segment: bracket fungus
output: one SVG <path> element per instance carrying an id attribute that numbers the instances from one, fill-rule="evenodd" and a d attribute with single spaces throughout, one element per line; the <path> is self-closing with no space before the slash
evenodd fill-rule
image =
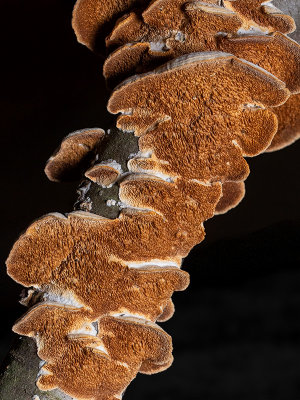
<path id="1" fill-rule="evenodd" d="M 86 178 L 81 189 L 80 201 L 84 201 L 90 193 L 96 206 L 89 204 L 86 211 L 75 211 L 65 215 L 57 213 L 49 214 L 34 222 L 15 243 L 7 260 L 7 273 L 16 281 L 29 289 L 28 299 L 23 304 L 34 305 L 14 326 L 14 332 L 36 339 L 39 357 L 44 361 L 36 383 L 43 392 L 58 388 L 74 398 L 84 400 L 120 400 L 126 388 L 138 373 L 150 374 L 165 370 L 173 362 L 171 337 L 155 323 L 168 320 L 174 314 L 173 293 L 185 289 L 189 283 L 189 274 L 181 269 L 183 258 L 205 237 L 204 222 L 215 215 L 227 212 L 243 199 L 249 168 L 245 158 L 284 147 L 299 138 L 300 46 L 285 35 L 295 28 L 293 19 L 261 0 L 218 1 L 148 0 L 77 0 L 73 14 L 73 27 L 79 41 L 94 50 L 104 50 L 105 42 L 111 52 L 104 65 L 105 79 L 114 85 L 124 79 L 112 92 L 107 108 L 112 114 L 118 114 L 116 135 L 107 135 L 99 147 L 105 133 L 102 129 L 88 129 L 75 132 L 64 139 L 58 152 L 48 161 L 45 171 L 50 180 L 61 181 L 81 176 Z M 108 205 L 114 204 L 119 213 L 111 217 L 100 216 L 97 206 L 103 199 L 102 192 L 89 190 L 96 187 L 117 195 Z M 121 146 L 125 156 L 111 154 L 119 145 L 120 135 L 126 145 Z"/>
<path id="2" fill-rule="evenodd" d="M 224 182 L 222 186 L 222 196 L 219 201 L 216 207 L 215 212 L 216 215 L 221 214 L 227 213 L 229 210 L 237 206 L 243 199 L 245 195 L 245 183 L 243 182 Z"/>
<path id="3" fill-rule="evenodd" d="M 107 45 L 118 45 L 119 47 L 108 56 L 103 67 L 103 73 L 109 86 L 113 87 L 129 75 L 151 71 L 163 63 L 185 54 L 202 51 L 219 51 L 228 52 L 255 64 L 265 69 L 284 82 L 293 95 L 299 93 L 300 87 L 299 72 L 300 45 L 280 32 L 285 32 L 280 23 L 283 19 L 289 22 L 292 18 L 281 13 L 271 15 L 275 26 L 268 25 L 269 18 L 260 20 L 260 26 L 268 27 L 267 31 L 254 34 L 253 30 L 248 32 L 249 22 L 232 10 L 213 4 L 208 4 L 199 1 L 187 2 L 175 0 L 155 0 L 140 16 L 135 13 L 131 13 L 125 18 L 119 20 L 111 34 L 107 39 Z M 295 108 L 283 106 L 282 110 L 278 109 L 278 113 L 284 123 L 280 124 L 275 141 L 288 144 L 297 139 L 297 133 L 290 129 L 290 122 L 297 119 L 298 113 Z M 286 137 L 288 130 L 290 139 L 287 141 L 280 139 Z M 293 104 L 299 104 L 295 98 Z M 276 25 L 279 31 L 275 31 Z M 278 18 L 279 22 L 275 24 Z"/>
<path id="4" fill-rule="evenodd" d="M 135 7 L 142 5 L 147 4 L 149 0 L 90 0 L 77 0 L 74 7 L 73 14 L 72 25 L 78 41 L 91 49 L 96 50 L 98 45 L 98 40 L 99 36 L 103 41 L 103 37 L 109 32 L 117 18 L 121 16 L 125 12 Z M 103 47 L 100 43 L 100 49 Z"/>
<path id="5" fill-rule="evenodd" d="M 152 152 L 149 158 L 135 158 L 129 161 L 129 169 L 135 172 L 160 173 L 173 178 L 180 176 L 186 179 L 194 179 L 207 184 L 211 182 L 242 181 L 248 176 L 249 168 L 243 156 L 254 156 L 264 151 L 270 144 L 277 130 L 277 119 L 271 108 L 281 105 L 289 98 L 290 93 L 283 83 L 268 72 L 228 54 L 210 52 L 191 54 L 172 61 L 152 72 L 130 78 L 115 89 L 108 103 L 108 110 L 113 113 L 124 113 L 118 118 L 117 126 L 124 131 L 134 131 L 139 138 L 140 152 Z"/>
<path id="6" fill-rule="evenodd" d="M 16 333 L 37 338 L 38 355 L 47 362 L 43 365 L 37 384 L 40 389 L 45 391 L 54 389 L 58 387 L 68 394 L 80 399 L 111 400 L 119 400 L 125 389 L 138 372 L 149 373 L 157 373 L 167 368 L 173 362 L 171 338 L 158 325 L 139 318 L 125 317 L 112 317 L 106 316 L 100 319 L 95 326 L 91 324 L 83 311 L 75 308 L 46 303 L 32 308 L 13 328 Z"/>
<path id="7" fill-rule="evenodd" d="M 295 20 L 290 16 L 284 14 L 272 4 L 272 0 L 267 1 L 263 0 L 223 0 L 225 7 L 227 7 L 238 13 L 239 16 L 248 23 L 248 29 L 252 29 L 257 27 L 263 30 L 272 31 L 278 31 L 286 34 L 291 33 L 296 29 Z"/>
<path id="8" fill-rule="evenodd" d="M 156 0 L 150 4 L 142 14 L 132 13 L 117 22 L 110 36 L 106 40 L 107 47 L 114 47 L 119 46 L 118 52 L 107 59 L 106 64 L 112 64 L 105 67 L 107 76 L 112 75 L 112 71 L 117 68 L 112 63 L 121 63 L 122 46 L 130 43 L 136 53 L 138 49 L 142 50 L 138 43 L 150 46 L 147 53 L 152 53 L 152 58 L 172 55 L 173 58 L 187 53 L 199 51 L 208 51 L 223 50 L 218 47 L 218 39 L 223 37 L 228 38 L 232 35 L 244 36 L 246 27 L 245 22 L 236 12 L 218 5 L 212 4 L 207 4 L 207 2 L 193 1 L 187 2 L 183 0 Z M 275 32 L 279 30 L 270 30 L 268 33 Z M 293 42 L 284 36 L 287 42 Z M 125 47 L 127 54 L 129 50 Z M 261 36 L 265 36 L 262 31 Z M 144 68 L 148 67 L 144 63 Z M 251 36 L 248 32 L 247 37 Z M 272 58 L 276 53 L 274 52 Z"/>
<path id="9" fill-rule="evenodd" d="M 97 164 L 95 165 L 85 172 L 85 176 L 92 181 L 102 185 L 103 186 L 107 186 L 111 185 L 116 182 L 116 180 L 120 177 L 121 173 L 120 169 L 116 166 L 111 163 L 112 164 Z"/>
<path id="10" fill-rule="evenodd" d="M 278 131 L 273 140 L 267 151 L 274 151 L 279 150 L 293 143 L 300 138 L 300 133 L 300 93 L 293 95 L 289 98 L 286 103 L 279 107 L 274 110 L 277 116 L 278 120 Z"/>
<path id="11" fill-rule="evenodd" d="M 50 158 L 47 162 L 45 169 L 45 173 L 49 180 L 56 182 L 74 180 L 81 176 L 82 171 L 88 167 L 90 163 L 94 159 L 99 145 L 104 136 L 105 132 L 101 129 L 83 129 L 69 134 L 62 142 L 59 149 Z"/>

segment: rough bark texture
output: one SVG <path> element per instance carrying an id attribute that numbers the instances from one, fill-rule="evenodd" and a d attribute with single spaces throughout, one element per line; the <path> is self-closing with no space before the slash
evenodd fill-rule
<path id="1" fill-rule="evenodd" d="M 74 208 L 78 210 L 88 211 L 102 216 L 108 218 L 117 218 L 120 212 L 119 200 L 119 186 L 117 182 L 110 187 L 103 187 L 86 179 L 82 181 L 78 190 L 79 197 Z M 125 133 L 114 127 L 112 127 L 101 143 L 97 156 L 98 156 L 97 163 L 100 163 L 112 159 L 120 165 L 124 173 L 128 172 L 127 164 L 128 160 L 138 153 L 138 138 L 132 133 Z M 117 204 L 108 206 L 107 203 L 108 200 L 113 200 Z"/>
<path id="2" fill-rule="evenodd" d="M 35 342 L 29 338 L 17 338 L 2 366 L 0 374 L 0 400 L 71 400 L 72 398 L 57 390 L 49 392 L 42 392 L 37 389 L 35 383 L 39 367 L 40 360 L 37 355 Z M 109 198 L 118 201 L 118 187 L 115 185 L 108 189 L 101 189 L 95 184 L 91 184 L 87 191 L 79 189 L 80 197 L 75 206 L 76 208 L 84 209 L 92 206 L 91 211 L 109 218 L 113 218 L 117 217 L 119 213 L 119 209 L 118 205 L 109 208 L 106 203 Z M 137 139 L 132 135 L 122 135 L 117 129 L 113 128 L 110 135 L 108 135 L 99 153 L 99 161 L 103 161 L 109 159 L 115 159 L 122 167 L 126 172 L 126 163 L 132 154 L 137 153 Z M 273 0 L 275 6 L 294 17 L 296 24 L 300 24 L 300 4 L 299 0 Z M 295 40 L 300 41 L 300 30 L 290 35 Z M 88 204 L 87 198 L 90 198 L 92 204 Z M 84 181 L 81 186 L 85 187 Z"/>

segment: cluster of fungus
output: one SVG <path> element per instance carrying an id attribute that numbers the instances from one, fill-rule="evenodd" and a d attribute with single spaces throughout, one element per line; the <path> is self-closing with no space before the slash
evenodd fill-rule
<path id="1" fill-rule="evenodd" d="M 209 0 L 205 2 L 192 0 L 77 0 L 73 15 L 73 27 L 79 41 L 95 51 L 107 55 L 103 72 L 109 86 L 114 88 L 108 103 L 108 112 L 120 115 L 117 120 L 118 134 L 129 138 L 132 133 L 138 138 L 137 152 L 125 155 L 122 161 L 107 156 L 104 150 L 105 132 L 100 129 L 86 129 L 69 135 L 54 156 L 48 161 L 45 171 L 50 180 L 61 181 L 82 174 L 85 179 L 77 209 L 67 215 L 57 213 L 49 214 L 34 222 L 14 245 L 7 261 L 8 273 L 15 280 L 39 295 L 39 301 L 14 326 L 14 332 L 36 338 L 39 356 L 44 362 L 37 381 L 38 388 L 45 391 L 58 388 L 76 399 L 105 400 L 121 399 L 125 389 L 138 372 L 150 374 L 165 370 L 173 361 L 171 337 L 156 324 L 167 320 L 175 313 L 171 298 L 174 291 L 184 290 L 189 285 L 189 275 L 181 269 L 182 260 L 205 236 L 203 222 L 217 214 L 227 212 L 243 199 L 249 168 L 245 158 L 281 148 L 295 141 L 299 135 L 299 117 L 297 111 L 300 100 L 300 46 L 286 35 L 295 29 L 294 20 L 263 0 Z M 118 209 L 118 215 L 113 218 L 98 214 L 92 194 L 96 187 L 116 193 L 116 199 L 107 199 L 107 206 Z"/>

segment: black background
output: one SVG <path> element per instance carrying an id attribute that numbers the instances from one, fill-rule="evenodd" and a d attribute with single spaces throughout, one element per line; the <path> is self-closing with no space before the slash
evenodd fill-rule
<path id="1" fill-rule="evenodd" d="M 151 377 L 139 375 L 128 389 L 125 399 L 197 399 L 248 400 L 261 399 L 300 400 L 300 324 L 299 320 L 300 302 L 299 229 L 300 225 L 298 156 L 300 147 L 299 143 L 281 151 L 262 155 L 249 161 L 252 173 L 247 181 L 247 195 L 241 205 L 226 215 L 216 217 L 206 223 L 207 239 L 193 250 L 183 264 L 191 275 L 191 285 L 186 291 L 175 295 L 176 312 L 174 318 L 162 326 L 173 336 L 175 362 L 168 371 Z M 21 288 L 6 276 L 5 260 L 14 241 L 33 219 L 52 211 L 66 212 L 71 210 L 75 197 L 75 184 L 55 184 L 48 182 L 43 172 L 45 162 L 67 133 L 86 127 L 108 127 L 113 119 L 105 111 L 107 94 L 101 74 L 101 60 L 76 42 L 70 23 L 73 0 L 1 0 L 1 7 L 1 159 L 1 257 L 0 296 L 1 318 L 0 329 L 1 339 L 0 356 L 4 357 L 14 336 L 10 331 L 13 321 L 25 311 L 17 302 Z"/>

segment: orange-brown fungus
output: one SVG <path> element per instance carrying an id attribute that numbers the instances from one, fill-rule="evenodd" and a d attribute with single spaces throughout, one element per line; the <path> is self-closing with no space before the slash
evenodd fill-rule
<path id="1" fill-rule="evenodd" d="M 76 211 L 65 216 L 57 213 L 49 214 L 34 222 L 13 246 L 7 261 L 8 274 L 15 280 L 30 289 L 25 305 L 40 301 L 14 325 L 14 332 L 36 338 L 39 357 L 45 361 L 36 383 L 42 391 L 58 388 L 78 400 L 120 400 L 126 388 L 138 372 L 150 374 L 165 370 L 173 362 L 171 338 L 154 322 L 168 320 L 174 314 L 173 293 L 185 289 L 189 283 L 189 274 L 181 269 L 182 260 L 205 236 L 203 223 L 214 215 L 224 213 L 237 205 L 244 196 L 249 167 L 244 158 L 280 148 L 299 137 L 300 46 L 283 34 L 294 30 L 294 20 L 261 0 L 243 0 L 227 1 L 211 0 L 201 1 L 171 0 L 77 0 L 73 14 L 73 27 L 79 41 L 94 50 L 104 50 L 104 36 L 114 29 L 106 39 L 107 47 L 114 49 L 104 65 L 104 74 L 109 84 L 113 85 L 129 75 L 133 75 L 114 90 L 108 104 L 108 110 L 115 114 L 120 113 L 117 124 L 124 135 L 133 131 L 139 138 L 139 150 L 124 168 L 112 159 L 90 166 L 105 132 L 100 129 L 89 129 L 76 132 L 64 139 L 58 152 L 48 161 L 45 171 L 50 180 L 56 181 L 72 179 L 84 166 L 86 179 L 107 188 L 111 186 L 118 191 L 118 198 L 107 200 L 107 207 L 116 202 L 119 218 L 109 219 L 88 212 Z M 252 37 L 249 32 L 269 33 Z"/>
<path id="2" fill-rule="evenodd" d="M 274 109 L 278 119 L 278 131 L 273 140 L 270 146 L 266 151 L 273 151 L 281 149 L 293 143 L 300 138 L 300 94 L 297 94 L 290 97 L 287 102 L 283 105 L 279 107 Z"/>
<path id="3" fill-rule="evenodd" d="M 135 29 L 132 28 L 132 15 L 138 18 L 135 14 L 130 14 L 126 19 L 119 22 L 116 26 L 108 40 L 108 44 L 116 44 L 121 46 L 108 57 L 104 65 L 103 73 L 109 85 L 113 86 L 125 77 L 138 72 L 146 72 L 151 70 L 160 63 L 185 54 L 202 51 L 225 51 L 256 64 L 267 70 L 286 83 L 287 87 L 294 93 L 300 91 L 300 73 L 299 69 L 300 47 L 297 43 L 280 33 L 269 36 L 265 35 L 258 36 L 236 35 L 242 26 L 242 20 L 234 13 L 222 7 L 209 5 L 199 2 L 187 4 L 184 9 L 179 6 L 178 19 L 181 15 L 181 22 L 177 24 L 172 15 L 179 5 L 173 0 L 160 0 L 155 2 L 143 13 L 144 21 L 138 20 Z M 159 7 L 161 3 L 167 3 L 170 7 Z M 162 20 L 157 13 L 164 13 Z M 162 26 L 157 26 L 159 22 Z"/>
<path id="4" fill-rule="evenodd" d="M 99 50 L 103 53 L 104 42 L 104 38 L 109 32 L 118 18 L 123 19 L 125 13 L 127 13 L 139 7 L 144 8 L 148 6 L 151 2 L 150 0 L 77 0 L 73 12 L 72 26 L 79 42 L 85 45 L 92 50 Z M 206 0 L 206 3 L 219 4 L 221 0 Z"/>
<path id="5" fill-rule="evenodd" d="M 164 322 L 170 319 L 173 315 L 175 311 L 175 307 L 174 304 L 170 298 L 166 305 L 162 313 L 158 318 L 157 321 L 160 322 Z"/>
<path id="6" fill-rule="evenodd" d="M 265 107 L 275 107 L 285 102 L 289 98 L 289 93 L 284 84 L 273 76 L 251 64 L 224 53 L 195 53 L 170 62 L 150 73 L 128 79 L 113 92 L 108 104 L 109 111 L 113 113 L 125 113 L 118 120 L 118 127 L 126 131 L 133 131 L 140 137 L 139 144 L 141 152 L 151 152 L 150 158 L 134 158 L 128 163 L 131 171 L 159 173 L 172 177 L 181 176 L 186 179 L 195 179 L 201 182 L 228 181 L 242 181 L 248 176 L 249 168 L 243 156 L 254 156 L 265 150 L 270 144 L 277 130 L 277 119 L 274 113 Z"/>
<path id="7" fill-rule="evenodd" d="M 69 135 L 63 140 L 59 149 L 48 161 L 45 168 L 45 172 L 49 180 L 56 182 L 78 179 L 83 169 L 87 167 L 89 162 L 93 159 L 101 141 L 105 133 L 102 129 L 87 129 L 83 130 L 77 131 Z"/>
<path id="8" fill-rule="evenodd" d="M 237 56 L 258 65 L 271 73 L 284 82 L 291 93 L 299 93 L 300 89 L 300 45 L 283 34 L 277 32 L 271 35 L 261 36 L 244 36 L 222 37 L 218 37 L 218 49 L 227 52 L 232 53 Z"/>
<path id="9" fill-rule="evenodd" d="M 179 268 L 182 258 L 186 256 L 193 246 L 204 239 L 203 221 L 213 216 L 216 205 L 221 195 L 221 185 L 204 186 L 196 182 L 187 183 L 179 180 L 176 184 L 141 176 L 135 179 L 130 177 L 121 183 L 120 199 L 128 204 L 128 211 L 124 210 L 119 219 L 109 220 L 92 214 L 81 212 L 70 213 L 67 219 L 59 214 L 48 215 L 32 224 L 15 244 L 7 261 L 8 273 L 13 279 L 27 287 L 34 286 L 50 293 L 50 300 L 64 298 L 73 300 L 90 311 L 91 315 L 97 318 L 102 315 L 119 313 L 142 314 L 144 318 L 155 321 L 163 312 L 175 290 L 184 290 L 189 282 L 188 274 Z M 144 211 L 130 211 L 130 207 L 138 207 Z"/>
<path id="10" fill-rule="evenodd" d="M 139 371 L 145 373 L 155 373 L 165 369 L 173 362 L 171 338 L 157 325 L 141 319 L 126 317 L 102 317 L 94 325 L 87 312 L 73 307 L 44 303 L 33 308 L 18 321 L 13 328 L 16 333 L 37 338 L 38 354 L 45 362 L 37 382 L 38 387 L 42 390 L 50 390 L 58 387 L 66 393 L 79 399 L 104 400 L 119 400 L 123 392 Z"/>
<path id="11" fill-rule="evenodd" d="M 185 47 L 190 49 L 190 51 L 197 51 L 200 45 L 204 43 L 206 36 L 212 32 L 216 31 L 230 32 L 238 30 L 242 23 L 241 19 L 233 12 L 217 5 L 198 2 L 187 2 L 184 0 L 155 0 L 140 16 L 135 13 L 131 13 L 118 21 L 111 33 L 106 40 L 106 46 L 119 46 L 131 42 L 143 41 L 152 42 L 153 47 L 158 47 L 165 51 L 169 47 L 180 48 Z"/>
<path id="12" fill-rule="evenodd" d="M 285 34 L 293 32 L 296 28 L 293 18 L 288 15 L 283 14 L 282 12 L 275 7 L 273 5 L 270 0 L 267 5 L 265 0 L 224 0 L 224 5 L 230 9 L 236 12 L 244 21 L 248 29 L 254 27 L 259 27 L 270 32 L 274 32 L 276 31 L 281 32 Z"/>
<path id="13" fill-rule="evenodd" d="M 244 182 L 225 182 L 222 186 L 222 196 L 216 207 L 215 214 L 223 214 L 227 212 L 238 205 L 243 199 L 245 195 L 245 186 Z"/>
<path id="14" fill-rule="evenodd" d="M 108 33 L 114 21 L 125 12 L 140 5 L 147 4 L 150 0 L 77 0 L 77 1 L 74 7 L 73 14 L 72 25 L 78 41 L 94 51 L 97 45 L 97 39 L 101 37 L 104 46 L 104 41 L 103 37 Z M 101 44 L 99 47 L 103 47 Z"/>
<path id="15" fill-rule="evenodd" d="M 97 164 L 85 172 L 85 176 L 92 181 L 99 184 L 103 186 L 107 186 L 111 185 L 117 180 L 120 175 L 121 174 L 119 170 L 110 165 L 101 164 Z"/>
<path id="16" fill-rule="evenodd" d="M 135 74 L 150 71 L 162 64 L 174 58 L 173 51 L 155 51 L 151 50 L 150 42 L 143 42 L 139 43 L 132 43 L 124 45 L 109 55 L 106 60 L 103 66 L 103 74 L 109 87 L 113 88 L 124 79 Z"/>
<path id="17" fill-rule="evenodd" d="M 248 26 L 245 20 L 232 11 L 219 6 L 198 1 L 188 3 L 178 0 L 156 0 L 139 16 L 133 12 L 118 22 L 107 40 L 107 45 L 118 45 L 122 46 L 110 54 L 104 64 L 103 73 L 109 86 L 113 87 L 128 76 L 138 73 L 147 72 L 152 70 L 163 63 L 181 55 L 197 51 L 225 51 L 251 62 L 265 69 L 284 82 L 291 93 L 298 93 L 300 89 L 300 45 L 278 31 L 270 35 L 237 35 L 241 30 L 242 34 Z M 278 115 L 282 116 L 282 121 L 286 120 L 285 125 L 281 124 L 278 136 L 274 138 L 274 149 L 278 142 L 283 142 L 280 138 L 288 134 L 290 139 L 285 141 L 286 146 L 298 138 L 297 132 L 289 125 L 289 121 L 297 119 L 297 114 L 288 115 L 283 113 L 291 112 L 291 108 L 283 107 L 282 111 L 278 109 Z M 282 20 L 282 14 L 275 14 L 272 18 Z M 249 6 L 256 7 L 253 2 Z"/>

